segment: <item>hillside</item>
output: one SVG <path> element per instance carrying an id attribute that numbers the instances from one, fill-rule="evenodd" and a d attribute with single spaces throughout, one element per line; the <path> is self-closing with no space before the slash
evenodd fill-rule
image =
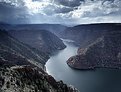
<path id="1" fill-rule="evenodd" d="M 57 24 L 12 24 L 14 25 L 2 22 L 0 22 L 0 27 L 1 29 L 10 30 L 47 30 L 57 35 L 61 34 L 59 33 L 63 31 L 67 28 L 67 27 L 63 25 Z"/>
<path id="2" fill-rule="evenodd" d="M 54 78 L 43 71 L 44 72 L 41 72 L 34 68 L 28 66 L 24 67 L 20 67 L 20 66 L 18 67 L 12 67 L 10 68 L 0 67 L 0 92 L 17 92 L 15 91 L 20 92 L 77 92 L 79 91 L 75 88 L 71 88 L 73 87 L 67 85 L 62 82 L 64 81 L 56 81 Z"/>
<path id="3" fill-rule="evenodd" d="M 103 36 L 102 34 L 98 37 L 97 37 L 95 41 L 91 42 L 90 44 L 85 46 L 86 47 L 81 47 L 80 45 L 80 48 L 78 50 L 78 55 L 74 56 L 72 56 L 72 57 L 68 59 L 67 64 L 72 67 L 74 68 L 81 69 L 92 69 L 100 67 L 112 68 L 116 68 L 120 69 L 121 67 L 121 54 L 120 56 L 121 50 L 121 26 L 119 25 L 115 26 L 111 26 L 114 27 L 110 29 L 110 27 L 108 30 L 108 26 L 105 31 L 105 33 L 103 30 Z M 90 33 L 89 37 L 91 35 Z M 83 42 L 82 43 L 83 45 Z"/>
<path id="4" fill-rule="evenodd" d="M 23 30 L 27 29 L 25 30 L 32 30 L 30 29 L 35 30 L 47 30 L 57 35 L 59 35 L 60 32 L 64 31 L 67 27 L 63 25 L 57 24 L 20 24 L 22 25 L 17 25 L 13 28 L 16 29 L 21 30 L 25 29 Z"/>
<path id="5" fill-rule="evenodd" d="M 78 25 L 73 27 L 69 27 L 67 28 L 63 31 L 61 33 L 60 37 L 62 38 L 69 39 L 74 41 L 76 42 L 74 42 L 77 46 L 84 47 L 92 43 L 98 39 L 96 38 L 98 38 L 104 35 L 107 30 L 110 30 L 116 28 L 121 29 L 120 27 L 121 25 L 120 23 L 101 23 L 97 24 L 88 24 Z"/>
<path id="6" fill-rule="evenodd" d="M 28 65 L 28 62 L 25 61 L 28 61 L 36 65 L 39 65 L 44 67 L 44 65 L 49 58 L 50 57 L 46 54 L 42 52 L 39 52 L 38 50 L 31 47 L 22 43 L 19 41 L 15 39 L 11 36 L 5 31 L 2 31 L 1 29 L 0 34 L 0 60 L 1 58 L 0 62 L 2 63 L 4 62 L 6 64 L 11 65 L 9 64 L 14 65 Z"/>
<path id="7" fill-rule="evenodd" d="M 58 81 L 58 82 L 51 76 L 46 73 L 44 65 L 49 58 L 50 57 L 46 54 L 21 42 L 17 40 L 11 36 L 5 31 L 2 31 L 1 29 L 0 34 L 0 92 L 78 92 L 77 89 L 74 88 L 65 84 L 61 81 Z"/>
<path id="8" fill-rule="evenodd" d="M 45 30 L 19 30 L 21 31 L 15 30 L 11 30 L 13 31 L 8 31 L 11 35 L 20 41 L 33 47 L 39 50 L 40 51 L 44 52 L 45 53 L 51 54 L 56 51 L 59 50 L 61 50 L 65 48 L 66 47 L 62 41 L 62 40 L 57 37 L 57 36 L 50 32 Z"/>

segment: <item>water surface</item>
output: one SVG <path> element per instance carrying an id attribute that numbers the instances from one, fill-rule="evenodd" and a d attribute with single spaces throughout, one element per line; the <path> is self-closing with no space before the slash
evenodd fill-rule
<path id="1" fill-rule="evenodd" d="M 69 65 L 66 64 L 66 60 L 70 57 L 74 55 L 76 55 L 78 47 L 77 47 L 70 43 L 71 42 L 73 42 L 69 40 L 64 40 L 64 42 L 67 47 L 67 48 L 56 53 L 52 56 L 51 57 L 46 64 L 46 68 L 48 73 L 53 76 L 56 80 L 63 80 L 65 83 L 73 85 L 81 91 L 79 92 L 121 92 L 121 70 L 111 69 L 97 69 L 94 71 L 85 71 L 75 70 L 67 66 Z"/>

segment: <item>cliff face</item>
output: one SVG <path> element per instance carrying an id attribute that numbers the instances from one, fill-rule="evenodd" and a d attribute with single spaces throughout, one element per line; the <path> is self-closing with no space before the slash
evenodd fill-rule
<path id="1" fill-rule="evenodd" d="M 25 44 L 17 40 L 11 36 L 5 31 L 1 31 L 0 29 L 0 92 L 78 92 L 76 89 L 63 83 L 62 81 L 58 81 L 58 82 L 51 76 L 46 73 L 44 67 L 45 62 L 48 60 L 49 56 L 44 53 Z"/>
<path id="2" fill-rule="evenodd" d="M 19 41 L 15 39 L 11 36 L 5 31 L 1 31 L 0 29 L 0 63 L 3 63 L 4 66 L 4 64 L 7 65 L 5 64 L 11 65 L 9 64 L 14 65 L 27 65 L 29 63 L 34 63 L 32 64 L 42 66 L 44 67 L 44 65 L 49 58 L 50 57 L 46 54 L 42 52 L 39 52 L 38 50 L 31 47 L 22 43 Z"/>
<path id="3" fill-rule="evenodd" d="M 104 23 L 102 24 L 89 24 L 85 25 L 87 24 L 83 25 L 80 25 L 72 27 L 69 27 L 65 29 L 65 30 L 61 32 L 60 36 L 62 37 L 60 38 L 70 39 L 76 42 L 75 43 L 75 44 L 81 47 L 85 47 L 97 40 L 97 38 L 98 38 L 104 35 L 106 30 L 110 30 L 116 27 L 119 27 L 117 26 L 121 24 L 109 23 Z"/>
<path id="4" fill-rule="evenodd" d="M 59 35 L 60 32 L 66 29 L 66 26 L 61 25 L 57 24 L 28 24 L 12 25 L 4 23 L 0 23 L 0 29 L 5 30 L 6 30 L 15 38 L 16 38 L 22 42 L 26 44 L 30 45 L 30 46 L 35 48 L 46 53 L 49 53 L 50 54 L 58 50 L 64 49 L 66 47 L 63 43 L 62 40 L 61 40 L 55 35 Z M 46 31 L 47 30 L 49 31 Z"/>
<path id="5" fill-rule="evenodd" d="M 78 50 L 78 55 L 72 57 L 68 59 L 67 64 L 68 62 L 68 65 L 74 68 L 81 69 L 92 69 L 100 67 L 112 68 L 116 68 L 120 69 L 121 67 L 121 27 L 119 24 L 118 26 L 111 29 L 105 31 L 104 34 L 99 37 L 94 41 L 90 44 L 88 45 L 84 48 L 80 47 Z"/>
<path id="6" fill-rule="evenodd" d="M 22 42 L 27 44 L 39 50 L 40 51 L 51 54 L 52 53 L 58 50 L 64 49 L 66 47 L 62 41 L 62 40 L 57 37 L 57 36 L 50 32 L 45 30 L 21 30 L 19 31 L 9 31 L 10 34 L 14 37 Z"/>

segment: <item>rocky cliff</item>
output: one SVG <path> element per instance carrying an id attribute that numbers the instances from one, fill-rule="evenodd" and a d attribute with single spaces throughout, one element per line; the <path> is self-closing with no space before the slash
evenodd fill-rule
<path id="1" fill-rule="evenodd" d="M 50 57 L 46 54 L 42 52 L 40 52 L 36 49 L 29 46 L 17 40 L 8 34 L 8 32 L 0 30 L 0 63 L 3 63 L 4 66 L 4 64 L 7 65 L 5 64 L 10 65 L 28 65 L 28 63 L 34 63 L 32 64 L 36 65 L 40 66 L 39 65 L 44 67 L 44 65 L 49 58 Z M 27 61 L 29 62 L 26 62 Z"/>
<path id="2" fill-rule="evenodd" d="M 11 36 L 5 31 L 0 30 L 0 92 L 78 92 L 78 90 L 74 88 L 63 83 L 63 81 L 57 81 L 51 76 L 46 73 L 44 65 L 47 60 L 48 60 L 49 56 L 46 54 L 21 42 L 17 40 Z"/>
<path id="3" fill-rule="evenodd" d="M 14 38 L 16 38 L 22 42 L 31 46 L 37 49 L 50 54 L 58 50 L 64 49 L 66 47 L 63 43 L 62 40 L 61 40 L 55 35 L 59 35 L 59 33 L 67 28 L 67 27 L 62 25 L 56 24 L 27 24 L 11 25 L 6 23 L 0 22 L 0 29 L 8 31 L 10 35 L 11 34 Z"/>
<path id="4" fill-rule="evenodd" d="M 104 35 L 106 31 L 106 30 L 110 30 L 114 28 L 119 27 L 117 26 L 121 24 L 119 23 L 120 24 L 116 23 L 103 23 L 99 24 L 88 24 L 78 25 L 73 27 L 69 27 L 65 29 L 65 30 L 60 33 L 60 36 L 61 38 L 70 39 L 76 42 L 74 42 L 74 43 L 79 46 L 82 47 L 88 46 L 90 44 L 97 40 L 97 38 L 98 38 Z"/>
<path id="5" fill-rule="evenodd" d="M 12 67 L 8 68 L 10 67 L 4 68 L 6 67 L 0 67 L 0 92 L 78 92 L 78 90 L 77 89 L 67 85 L 62 82 L 64 81 L 56 81 L 54 78 L 43 71 L 44 72 L 41 72 L 34 68 L 27 66 L 15 66 L 17 67 Z"/>
<path id="6" fill-rule="evenodd" d="M 57 36 L 50 32 L 45 30 L 21 30 L 19 31 L 8 31 L 11 35 L 20 41 L 29 45 L 43 52 L 51 54 L 52 53 L 58 50 L 64 49 L 66 47 L 62 41 L 62 40 L 57 37 Z"/>
<path id="7" fill-rule="evenodd" d="M 104 31 L 102 36 L 101 34 L 100 36 L 96 38 L 96 40 L 92 42 L 88 45 L 84 47 L 80 47 L 78 50 L 78 55 L 72 57 L 68 59 L 67 64 L 70 66 L 74 68 L 81 69 L 92 69 L 101 67 L 112 68 L 116 68 L 120 69 L 121 67 L 121 54 L 120 56 L 121 52 L 121 25 L 118 25 L 114 26 L 114 27 L 110 29 L 110 28 L 106 30 L 105 29 L 105 33 Z"/>

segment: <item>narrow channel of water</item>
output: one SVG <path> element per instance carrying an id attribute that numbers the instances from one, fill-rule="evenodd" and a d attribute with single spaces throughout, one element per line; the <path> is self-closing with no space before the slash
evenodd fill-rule
<path id="1" fill-rule="evenodd" d="M 85 71 L 75 70 L 71 68 L 66 64 L 66 60 L 70 57 L 74 55 L 76 55 L 78 47 L 77 47 L 70 43 L 71 42 L 73 42 L 69 40 L 63 40 L 63 41 L 67 47 L 63 50 L 59 51 L 59 52 L 52 56 L 51 57 L 46 64 L 46 68 L 47 72 L 51 75 L 57 80 L 63 80 L 65 83 L 73 85 L 81 91 L 79 92 L 121 92 L 121 70 L 109 69 L 98 69 L 94 71 Z"/>

